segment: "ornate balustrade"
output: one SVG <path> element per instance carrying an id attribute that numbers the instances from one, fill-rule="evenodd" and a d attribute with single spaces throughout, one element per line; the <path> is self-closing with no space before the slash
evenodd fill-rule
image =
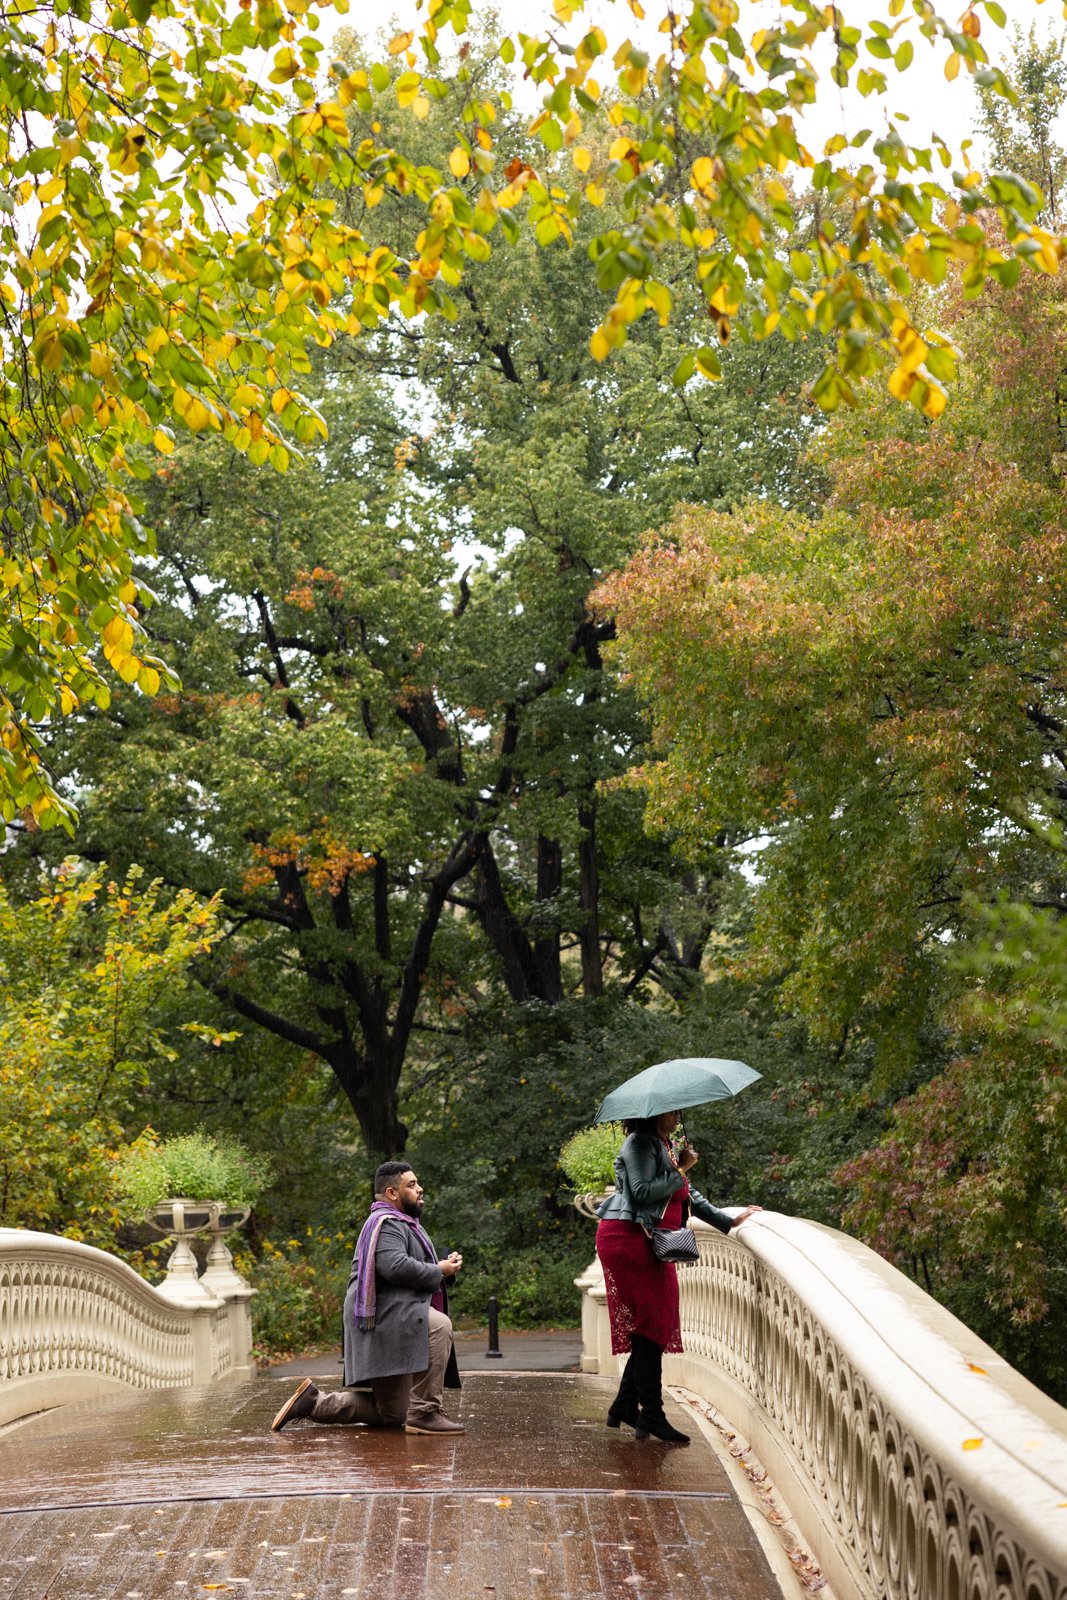
<path id="1" fill-rule="evenodd" d="M 130 1388 L 157 1388 L 209 1383 L 252 1373 L 247 1285 L 215 1296 L 203 1289 L 192 1304 L 178 1304 L 148 1284 L 124 1262 L 101 1251 L 55 1235 L 0 1228 L 0 1424 L 57 1405 L 126 1391 Z"/>
<path id="2" fill-rule="evenodd" d="M 857 1241 L 819 1225 L 764 1212 L 728 1238 L 699 1224 L 701 1263 L 679 1271 L 684 1353 L 665 1362 L 665 1376 L 703 1395 L 745 1436 L 770 1473 L 840 1600 L 1067 1600 L 1067 1411 L 1052 1402 L 907 1278 Z M 602 1276 L 594 1265 L 582 1278 L 586 1370 L 617 1371 L 610 1349 Z"/>

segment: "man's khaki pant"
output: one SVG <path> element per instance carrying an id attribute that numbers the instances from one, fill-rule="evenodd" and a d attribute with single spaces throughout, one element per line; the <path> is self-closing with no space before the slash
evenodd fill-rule
<path id="1" fill-rule="evenodd" d="M 432 1307 L 428 1307 L 429 1364 L 424 1372 L 417 1374 L 402 1374 L 370 1380 L 369 1390 L 349 1388 L 319 1392 L 312 1415 L 315 1423 L 360 1423 L 372 1426 L 402 1427 L 408 1421 L 415 1423 L 442 1410 L 445 1372 L 453 1342 L 451 1319 Z"/>

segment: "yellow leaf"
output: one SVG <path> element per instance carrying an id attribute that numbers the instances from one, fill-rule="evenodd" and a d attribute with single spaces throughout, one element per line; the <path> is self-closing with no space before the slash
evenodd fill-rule
<path id="1" fill-rule="evenodd" d="M 968 1363 L 969 1370 L 983 1376 L 988 1376 L 988 1374 L 984 1368 L 973 1363 Z"/>
<path id="2" fill-rule="evenodd" d="M 948 81 L 954 81 L 957 77 L 960 69 L 961 61 L 961 57 L 957 52 L 953 52 L 946 61 L 944 71 L 945 76 Z"/>
<path id="3" fill-rule="evenodd" d="M 358 93 L 368 88 L 368 77 L 365 71 L 360 70 L 350 74 L 339 83 L 337 92 L 338 100 L 343 107 L 350 104 Z"/>
<path id="4" fill-rule="evenodd" d="M 946 392 L 940 384 L 933 380 L 928 380 L 922 407 L 923 412 L 930 418 L 935 419 L 944 412 L 947 402 Z"/>
<path id="5" fill-rule="evenodd" d="M 156 448 L 162 453 L 168 455 L 174 451 L 174 441 L 171 435 L 162 428 L 157 428 L 153 435 L 153 442 Z"/>
<path id="6" fill-rule="evenodd" d="M 581 173 L 586 173 L 589 169 L 591 165 L 591 154 L 589 150 L 584 147 L 577 147 L 572 152 L 572 159 L 577 170 Z"/>
<path id="7" fill-rule="evenodd" d="M 470 159 L 466 151 L 460 146 L 456 146 L 449 155 L 448 162 L 449 168 L 454 177 L 459 179 L 468 175 L 470 171 Z"/>
<path id="8" fill-rule="evenodd" d="M 602 362 L 610 353 L 611 345 L 603 330 L 598 328 L 590 338 L 590 351 L 595 360 Z"/>
<path id="9" fill-rule="evenodd" d="M 963 1441 L 962 1448 L 967 1451 L 971 1451 L 981 1447 L 984 1441 L 981 1437 L 968 1439 Z"/>
<path id="10" fill-rule="evenodd" d="M 928 346 L 913 329 L 907 328 L 896 341 L 899 354 L 899 364 L 906 372 L 915 372 L 923 363 L 928 353 Z"/>
<path id="11" fill-rule="evenodd" d="M 47 370 L 53 372 L 57 370 L 64 360 L 64 350 L 58 333 L 53 332 L 44 336 L 38 346 L 38 358 L 41 365 Z"/>
<path id="12" fill-rule="evenodd" d="M 605 197 L 605 190 L 593 180 L 587 186 L 585 192 L 587 199 L 591 205 L 598 207 L 603 204 Z"/>
<path id="13" fill-rule="evenodd" d="M 321 114 L 324 125 L 340 142 L 347 144 L 349 139 L 349 129 L 341 107 L 335 100 L 324 104 L 321 108 Z"/>
<path id="14" fill-rule="evenodd" d="M 891 394 L 897 399 L 902 401 L 906 400 L 915 382 L 914 375 L 901 367 L 896 367 L 890 375 L 888 385 Z"/>
<path id="15" fill-rule="evenodd" d="M 430 100 L 425 94 L 420 94 L 413 100 L 411 108 L 416 118 L 420 120 L 426 120 L 429 114 L 430 108 Z"/>
<path id="16" fill-rule="evenodd" d="M 632 141 L 624 136 L 620 136 L 613 141 L 609 151 L 609 160 L 624 160 L 634 149 Z"/>
<path id="17" fill-rule="evenodd" d="M 195 433 L 202 431 L 209 426 L 212 420 L 212 416 L 207 406 L 197 396 L 191 396 L 185 410 L 183 419 L 188 427 Z"/>
<path id="18" fill-rule="evenodd" d="M 413 42 L 414 34 L 413 30 L 397 34 L 388 45 L 388 50 L 391 55 L 399 55 L 408 49 Z"/>
<path id="19" fill-rule="evenodd" d="M 133 636 L 132 628 L 126 616 L 114 615 L 102 630 L 102 638 L 105 644 L 116 650 L 129 650 L 132 644 Z"/>

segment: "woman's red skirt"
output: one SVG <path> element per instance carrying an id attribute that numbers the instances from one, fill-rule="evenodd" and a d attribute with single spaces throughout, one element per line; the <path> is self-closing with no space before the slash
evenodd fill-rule
<path id="1" fill-rule="evenodd" d="M 653 1254 L 651 1241 L 639 1224 L 608 1218 L 597 1225 L 596 1248 L 604 1270 L 613 1354 L 621 1354 L 631 1350 L 631 1337 L 635 1332 L 657 1343 L 664 1351 L 680 1353 L 682 1349 L 676 1265 L 659 1261 Z M 664 1225 L 678 1227 L 681 1221 L 681 1194 L 677 1195 L 664 1216 Z"/>

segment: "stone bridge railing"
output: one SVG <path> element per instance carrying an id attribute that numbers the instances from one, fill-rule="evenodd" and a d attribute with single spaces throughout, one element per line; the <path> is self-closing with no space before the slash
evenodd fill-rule
<path id="1" fill-rule="evenodd" d="M 57 1236 L 24 1230 L 0 1229 L 0 1425 L 53 1406 L 142 1388 L 147 1389 L 204 1384 L 252 1374 L 251 1327 L 247 1304 L 252 1292 L 237 1279 L 213 1294 L 208 1288 L 186 1285 L 185 1304 L 178 1304 L 147 1283 L 124 1262 L 97 1249 Z"/>
<path id="2" fill-rule="evenodd" d="M 684 1354 L 667 1358 L 665 1377 L 702 1395 L 745 1437 L 768 1471 L 840 1600 L 1067 1600 L 1067 1414 L 902 1274 L 860 1243 L 819 1225 L 764 1212 L 728 1238 L 699 1224 L 701 1261 L 679 1272 Z M 595 1263 L 577 1283 L 583 1288 L 584 1367 L 614 1373 L 601 1272 Z"/>

